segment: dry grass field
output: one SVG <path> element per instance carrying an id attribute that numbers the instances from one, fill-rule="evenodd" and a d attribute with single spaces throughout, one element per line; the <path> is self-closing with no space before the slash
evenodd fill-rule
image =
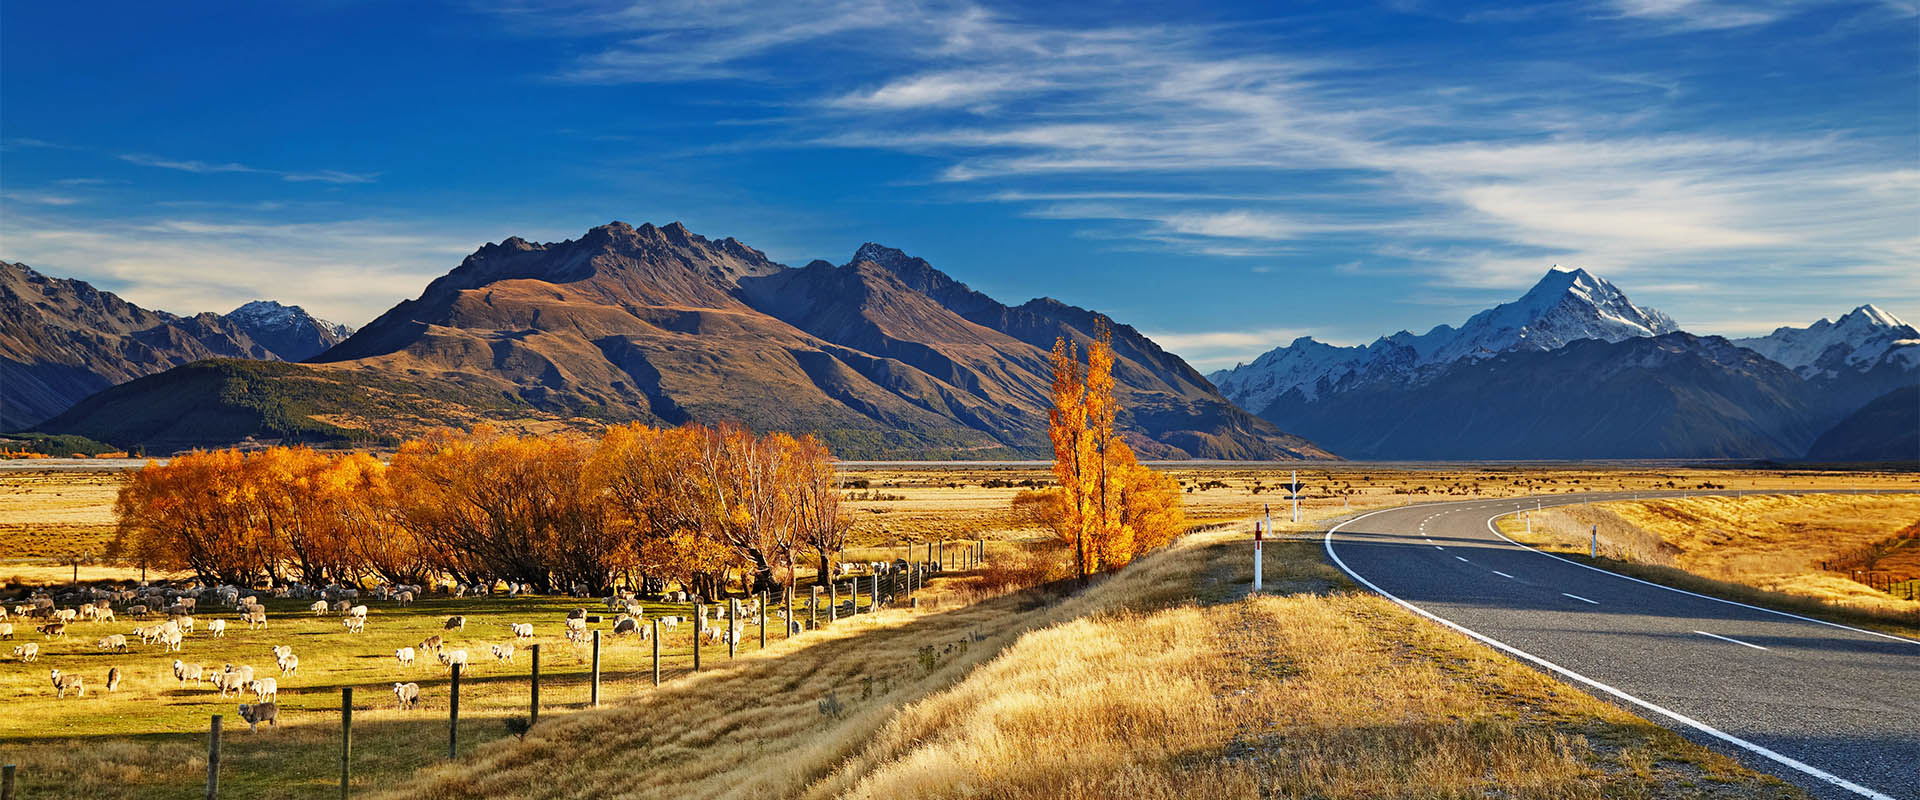
<path id="1" fill-rule="evenodd" d="M 1920 494 L 1854 495 L 1832 494 L 1800 495 L 1757 494 L 1740 497 L 1700 497 L 1611 502 L 1549 509 L 1533 515 L 1530 535 L 1522 517 L 1504 517 L 1499 524 L 1507 535 L 1548 549 L 1584 555 L 1596 525 L 1602 558 L 1615 566 L 1666 582 L 1724 594 L 1747 589 L 1738 600 L 1846 615 L 1850 621 L 1891 625 L 1900 633 L 1920 634 L 1920 604 L 1855 581 L 1842 557 L 1887 544 L 1887 556 L 1869 561 L 1873 568 L 1909 579 L 1920 575 L 1920 542 L 1897 537 L 1920 521 Z"/>
<path id="2" fill-rule="evenodd" d="M 80 624 L 34 664 L 19 664 L 0 646 L 0 762 L 20 763 L 24 798 L 84 795 L 101 799 L 199 796 L 208 714 L 226 714 L 225 796 L 274 798 L 329 797 L 337 771 L 340 686 L 356 686 L 355 773 L 358 793 L 405 783 L 391 797 L 622 797 L 925 794 L 926 769 L 958 769 L 974 754 L 1031 740 L 1031 767 L 968 772 L 974 797 L 1107 796 L 1122 786 L 1138 786 L 1143 796 L 1657 796 L 1704 786 L 1729 797 L 1798 796 L 1657 728 L 1357 593 L 1321 562 L 1317 548 L 1302 544 L 1269 561 L 1268 581 L 1281 596 L 1240 599 L 1239 547 L 1251 514 L 1272 501 L 1281 531 L 1309 531 L 1352 508 L 1529 492 L 1739 485 L 1744 489 L 1903 485 L 1902 477 L 1871 474 L 1483 466 L 1416 469 L 1339 466 L 1300 473 L 1305 488 L 1302 523 L 1290 523 L 1275 487 L 1288 468 L 1228 465 L 1173 465 L 1196 523 L 1228 523 L 1230 531 L 1194 537 L 1080 593 L 1009 590 L 1062 572 L 1037 531 L 1020 528 L 1006 512 L 1020 482 L 1046 480 L 1043 468 L 857 466 L 853 561 L 898 556 L 902 542 L 986 537 L 991 560 L 986 570 L 940 578 L 911 610 L 897 607 L 782 642 L 776 629 L 766 652 L 750 631 L 741 659 L 729 663 L 723 647 L 707 649 L 707 671 L 690 674 L 689 630 L 667 639 L 665 686 L 651 687 L 650 646 L 609 640 L 603 652 L 605 709 L 586 711 L 586 651 L 560 640 L 565 598 L 456 600 L 436 597 L 406 609 L 375 602 L 367 634 L 348 635 L 334 616 L 317 618 L 270 599 L 271 628 L 188 639 L 187 661 L 272 668 L 268 647 L 289 643 L 302 658 L 300 674 L 282 678 L 280 729 L 251 735 L 213 690 L 177 686 L 169 673 L 173 655 L 136 644 L 124 655 L 100 653 L 93 642 L 120 625 Z M 0 535 L 24 541 L 51 536 L 46 525 L 110 525 L 113 476 L 102 472 L 0 471 Z M 437 632 L 446 614 L 467 614 L 467 631 L 450 638 L 474 657 L 476 671 L 462 684 L 461 760 L 446 763 L 446 679 L 437 666 L 398 667 L 391 651 Z M 523 647 L 512 664 L 490 664 L 485 645 L 507 641 L 507 622 L 535 622 L 543 642 L 543 717 L 524 742 L 510 740 L 504 720 L 526 712 L 528 657 Z M 21 581 L 64 583 L 72 573 L 43 555 L 43 545 L 0 560 L 1 595 Z M 47 670 L 78 670 L 92 687 L 116 664 L 128 678 L 112 696 L 91 689 L 85 699 L 53 698 Z M 420 681 L 421 709 L 401 712 L 387 691 L 394 680 Z M 1115 738 L 1098 746 L 1101 761 L 1068 751 L 1081 727 Z M 1458 760 L 1497 745 L 1499 762 Z M 648 613 L 686 613 L 682 607 L 649 606 Z M 1200 713 L 1166 714 L 1178 702 Z M 1341 795 L 1328 787 L 1373 787 Z"/>

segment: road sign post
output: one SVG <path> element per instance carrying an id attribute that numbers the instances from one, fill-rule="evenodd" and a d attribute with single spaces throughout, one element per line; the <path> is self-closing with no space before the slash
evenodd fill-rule
<path id="1" fill-rule="evenodd" d="M 1257 593 L 1261 591 L 1262 583 L 1262 544 L 1263 532 L 1261 523 L 1256 522 L 1254 532 L 1254 564 L 1253 571 L 1252 592 Z"/>
<path id="2" fill-rule="evenodd" d="M 1590 535 L 1590 558 L 1597 558 L 1597 524 L 1594 524 Z"/>

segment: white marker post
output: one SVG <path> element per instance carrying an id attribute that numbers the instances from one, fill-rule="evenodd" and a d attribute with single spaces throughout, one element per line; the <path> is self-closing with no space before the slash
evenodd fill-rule
<path id="1" fill-rule="evenodd" d="M 1594 523 L 1590 537 L 1590 558 L 1597 558 L 1597 524 Z"/>
<path id="2" fill-rule="evenodd" d="M 1262 526 L 1261 522 L 1256 522 L 1254 533 L 1254 562 L 1252 588 L 1253 593 L 1261 592 L 1262 582 Z"/>

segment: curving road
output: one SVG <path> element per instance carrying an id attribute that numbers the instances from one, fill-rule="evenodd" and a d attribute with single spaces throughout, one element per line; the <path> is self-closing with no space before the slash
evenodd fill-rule
<path id="1" fill-rule="evenodd" d="M 1402 605 L 1744 761 L 1805 787 L 1819 797 L 1920 800 L 1920 642 L 1697 595 L 1597 569 L 1517 544 L 1498 534 L 1492 521 L 1521 509 L 1628 497 L 1624 493 L 1425 504 L 1361 514 L 1328 530 L 1324 546 L 1335 564 L 1359 582 Z"/>

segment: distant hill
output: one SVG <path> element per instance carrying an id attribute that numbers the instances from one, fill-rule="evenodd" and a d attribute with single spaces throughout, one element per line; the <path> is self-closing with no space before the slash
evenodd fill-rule
<path id="1" fill-rule="evenodd" d="M 1088 342 L 1101 315 L 1046 299 L 1008 307 L 895 250 L 867 244 L 840 267 L 821 261 L 794 270 L 733 239 L 708 240 L 678 225 L 633 227 L 616 221 L 569 242 L 535 243 L 516 238 L 483 247 L 447 274 L 306 364 L 262 368 L 242 362 L 215 362 L 169 371 L 101 394 L 40 427 L 150 449 L 261 439 L 387 440 L 438 425 L 502 418 L 538 426 L 587 428 L 622 419 L 664 423 L 734 420 L 762 430 L 820 431 L 845 457 L 1008 457 L 1046 454 L 1047 350 L 1057 335 Z M 1188 365 L 1123 324 L 1112 323 L 1124 435 L 1149 458 L 1329 458 L 1329 453 L 1237 408 Z"/>
<path id="2" fill-rule="evenodd" d="M 318 355 L 342 341 L 354 332 L 351 327 L 318 319 L 299 306 L 288 306 L 272 300 L 257 300 L 245 304 L 223 316 L 226 320 L 239 328 L 281 360 L 300 361 Z"/>
<path id="3" fill-rule="evenodd" d="M 1816 461 L 1845 462 L 1872 461 L 1920 461 L 1920 385 L 1909 385 L 1889 392 L 1849 415 L 1819 436 L 1807 450 L 1805 458 Z"/>

